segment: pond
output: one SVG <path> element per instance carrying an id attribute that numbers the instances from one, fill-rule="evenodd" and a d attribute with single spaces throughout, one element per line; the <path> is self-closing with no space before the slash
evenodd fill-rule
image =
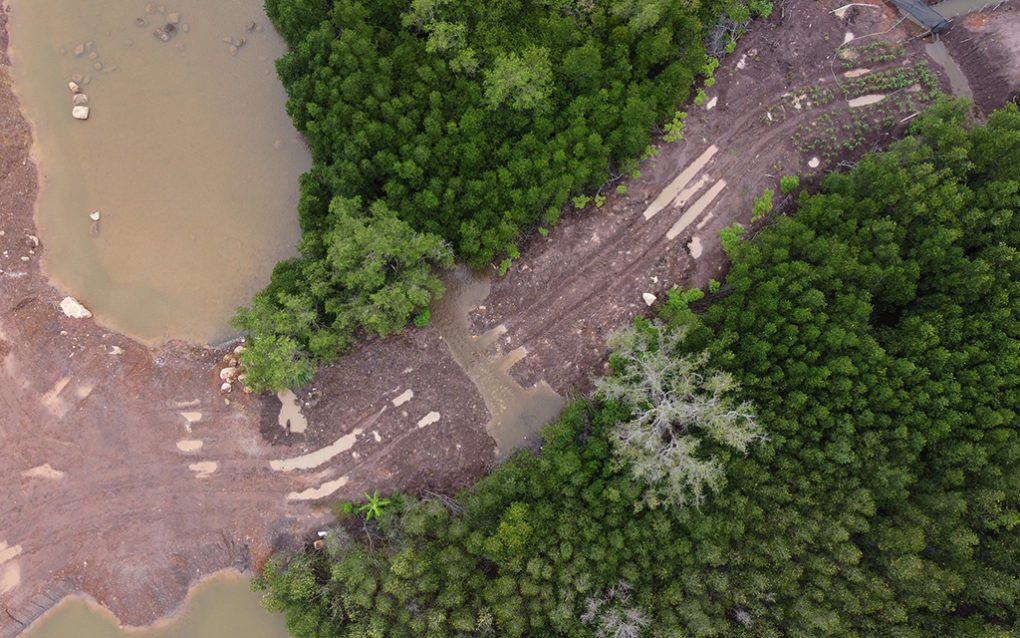
<path id="1" fill-rule="evenodd" d="M 285 93 L 275 74 L 274 60 L 286 49 L 263 12 L 261 0 L 175 0 L 162 4 L 133 0 L 11 0 L 11 50 L 16 88 L 35 133 L 34 157 L 41 171 L 37 223 L 43 247 L 43 268 L 54 283 L 89 308 L 100 322 L 150 343 L 178 337 L 210 343 L 230 336 L 229 316 L 267 281 L 274 263 L 294 253 L 299 231 L 295 214 L 299 175 L 311 166 L 310 153 L 285 113 Z M 72 118 L 73 98 L 89 109 L 87 121 Z M 85 98 L 75 98 L 68 84 L 74 80 Z"/>
<path id="2" fill-rule="evenodd" d="M 36 621 L 22 636 L 26 638 L 222 638 L 232 637 L 255 638 L 289 638 L 281 615 L 270 615 L 261 607 L 260 594 L 250 591 L 249 579 L 234 572 L 222 572 L 207 579 L 193 589 L 180 613 L 149 628 L 121 628 L 115 616 L 104 608 L 77 597 L 66 598 Z"/>

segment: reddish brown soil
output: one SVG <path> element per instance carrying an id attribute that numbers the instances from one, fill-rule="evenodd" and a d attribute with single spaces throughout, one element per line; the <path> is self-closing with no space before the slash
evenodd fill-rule
<path id="1" fill-rule="evenodd" d="M 994 11 L 968 15 L 955 21 L 953 28 L 943 39 L 952 54 L 967 76 L 974 94 L 974 102 L 979 112 L 985 115 L 998 108 L 1015 94 L 1020 84 L 1020 0 L 1010 0 Z"/>
<path id="2" fill-rule="evenodd" d="M 488 411 L 470 379 L 462 372 L 433 328 L 411 331 L 397 338 L 369 341 L 320 374 L 301 395 L 309 425 L 306 433 L 286 433 L 275 423 L 279 401 L 233 392 L 228 406 L 218 388 L 221 353 L 180 343 L 150 349 L 87 321 L 66 319 L 57 306 L 64 294 L 50 287 L 37 265 L 45 245 L 32 249 L 37 175 L 29 157 L 31 134 L 11 89 L 6 56 L 0 57 L 0 278 L 0 543 L 20 546 L 22 554 L 0 565 L 0 587 L 13 564 L 21 572 L 18 585 L 0 596 L 0 637 L 12 636 L 64 594 L 84 591 L 112 609 L 127 624 L 145 624 L 177 608 L 191 582 L 221 568 L 257 563 L 272 550 L 292 545 L 325 519 L 324 512 L 285 496 L 346 476 L 349 480 L 331 498 L 353 498 L 368 489 L 454 490 L 490 468 L 495 448 L 484 430 Z M 604 208 L 566 216 L 547 238 L 534 237 L 508 276 L 495 279 L 490 297 L 473 315 L 477 332 L 503 323 L 509 329 L 496 348 L 506 352 L 523 345 L 530 354 L 511 371 L 524 386 L 544 379 L 562 393 L 584 388 L 603 367 L 605 334 L 646 310 L 641 293 L 663 294 L 673 284 L 702 285 L 722 272 L 725 263 L 717 237 L 720 227 L 749 218 L 752 198 L 787 172 L 811 177 L 848 155 L 812 170 L 790 140 L 803 119 L 847 110 L 841 100 L 773 125 L 761 122 L 764 111 L 786 93 L 831 80 L 829 61 L 848 28 L 858 35 L 887 30 L 898 17 L 883 10 L 855 10 L 843 22 L 826 13 L 839 5 L 829 0 L 792 0 L 781 5 L 771 21 L 754 29 L 717 72 L 718 84 L 708 91 L 719 103 L 712 111 L 691 106 L 684 142 L 660 146 L 659 157 L 642 164 L 643 177 L 630 182 L 627 196 L 611 195 Z M 647 203 L 711 143 L 721 150 L 704 172 L 729 184 L 703 217 L 672 241 L 664 237 L 681 212 L 668 207 L 648 222 L 641 217 Z M 313 470 L 283 473 L 270 470 L 269 460 L 303 455 L 357 429 L 363 431 L 352 448 Z M 853 155 L 884 144 L 896 130 L 873 134 Z M 201 479 L 188 466 L 199 461 L 216 461 L 217 471 Z M 65 475 L 58 479 L 23 474 L 46 464 Z M 203 440 L 202 450 L 182 453 L 175 444 L 184 438 Z M 696 232 L 703 245 L 703 254 L 696 260 L 686 246 Z M 432 411 L 442 414 L 438 422 L 418 428 L 420 418 Z M 6 15 L 0 8 L 0 52 L 6 45 Z M 398 407 L 392 400 L 410 388 L 415 398 Z M 182 412 L 202 412 L 201 420 L 189 426 Z M 919 56 L 920 41 L 909 44 L 910 57 Z M 907 33 L 898 29 L 883 37 L 904 38 Z M 745 70 L 735 66 L 748 50 Z M 976 55 L 967 72 L 981 68 Z"/>

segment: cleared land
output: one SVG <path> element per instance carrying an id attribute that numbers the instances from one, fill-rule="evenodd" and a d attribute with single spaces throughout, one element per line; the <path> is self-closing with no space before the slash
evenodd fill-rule
<path id="1" fill-rule="evenodd" d="M 67 319 L 57 306 L 63 295 L 48 285 L 37 264 L 43 246 L 33 246 L 37 175 L 30 158 L 31 132 L 18 110 L 7 70 L 0 65 L 0 350 L 0 606 L 0 636 L 11 636 L 66 593 L 84 591 L 112 609 L 127 624 L 145 624 L 177 607 L 190 584 L 213 570 L 256 563 L 274 549 L 298 543 L 325 513 L 308 506 L 319 496 L 356 497 L 369 488 L 450 490 L 484 473 L 495 457 L 485 401 L 433 326 L 365 344 L 320 375 L 299 397 L 307 425 L 303 433 L 279 426 L 280 400 L 219 392 L 222 353 L 176 343 L 152 350 L 85 320 Z M 523 389 L 545 382 L 561 394 L 586 387 L 602 368 L 605 334 L 646 309 L 644 293 L 660 296 L 674 284 L 703 285 L 724 267 L 717 231 L 735 220 L 749 221 L 752 199 L 787 173 L 811 178 L 886 142 L 927 98 L 911 74 L 924 59 L 922 42 L 907 42 L 907 28 L 890 9 L 854 7 L 841 19 L 829 13 L 838 3 L 794 0 L 745 38 L 717 72 L 718 83 L 708 91 L 712 109 L 690 106 L 684 142 L 663 145 L 625 195 L 611 195 L 604 208 L 566 216 L 547 239 L 536 237 L 506 278 L 493 278 L 491 293 L 470 314 L 475 335 L 493 335 L 487 353 L 500 361 L 515 352 L 510 372 Z M 980 110 L 987 111 L 1020 83 L 1016 1 L 994 13 L 967 17 L 947 41 L 969 77 Z M 904 46 L 889 60 L 836 57 L 848 30 L 859 35 L 887 31 L 882 39 Z M 651 203 L 689 166 L 695 167 L 654 215 L 645 215 Z M 887 98 L 851 111 L 847 99 L 877 92 Z M 6 48 L 6 12 L 0 12 L 0 51 Z M 971 48 L 968 31 L 992 36 Z M 697 161 L 713 145 L 719 150 L 700 167 Z M 870 72 L 847 78 L 845 71 L 867 67 Z"/>

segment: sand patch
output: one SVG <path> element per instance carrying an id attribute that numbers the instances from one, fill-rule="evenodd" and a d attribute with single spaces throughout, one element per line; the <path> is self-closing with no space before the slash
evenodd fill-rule
<path id="1" fill-rule="evenodd" d="M 702 243 L 699 237 L 693 237 L 688 245 L 688 249 L 692 257 L 692 258 L 696 259 L 700 257 L 703 251 Z"/>
<path id="2" fill-rule="evenodd" d="M 65 476 L 65 472 L 54 469 L 47 463 L 22 472 L 22 476 L 29 478 L 35 478 L 51 480 L 60 480 Z"/>
<path id="3" fill-rule="evenodd" d="M 278 393 L 278 398 L 281 402 L 282 406 L 278 416 L 278 424 L 285 429 L 289 427 L 289 431 L 293 433 L 302 433 L 306 431 L 308 423 L 300 408 L 300 404 L 297 396 L 290 389 L 286 389 Z"/>
<path id="4" fill-rule="evenodd" d="M 196 411 L 185 411 L 179 413 L 185 420 L 189 426 L 201 421 L 203 416 L 202 412 Z"/>
<path id="5" fill-rule="evenodd" d="M 865 106 L 877 103 L 885 99 L 886 95 L 884 94 L 869 94 L 852 99 L 848 101 L 849 107 L 854 108 Z"/>
<path id="6" fill-rule="evenodd" d="M 360 428 L 356 428 L 348 434 L 339 438 L 332 444 L 305 455 L 288 459 L 270 461 L 270 467 L 276 471 L 289 472 L 295 470 L 313 469 L 327 462 L 338 455 L 350 450 L 356 442 L 359 435 L 364 431 Z"/>
<path id="7" fill-rule="evenodd" d="M 414 397 L 414 393 L 412 389 L 408 389 L 392 400 L 392 404 L 394 407 L 398 407 L 410 401 Z"/>
<path id="8" fill-rule="evenodd" d="M 196 473 L 196 478 L 199 479 L 207 478 L 217 471 L 218 467 L 218 463 L 214 461 L 205 461 L 194 463 L 189 465 L 189 469 Z"/>
<path id="9" fill-rule="evenodd" d="M 870 72 L 870 69 L 866 68 L 862 68 L 860 69 L 856 69 L 844 72 L 844 76 L 847 78 L 854 78 L 862 76 Z"/>
<path id="10" fill-rule="evenodd" d="M 2 568 L 2 572 L 0 572 L 0 594 L 5 594 L 12 591 L 20 585 L 21 581 L 21 575 L 18 563 L 12 563 Z"/>
<path id="11" fill-rule="evenodd" d="M 698 218 L 726 186 L 726 180 L 717 180 L 705 194 L 694 203 L 691 207 L 670 229 L 666 234 L 667 240 L 672 240 L 687 228 L 692 222 Z"/>
<path id="12" fill-rule="evenodd" d="M 423 428 L 429 425 L 433 424 L 437 422 L 441 419 L 441 414 L 435 411 L 431 411 L 418 421 L 417 426 L 419 428 Z"/>
<path id="13" fill-rule="evenodd" d="M 177 442 L 176 445 L 179 450 L 183 452 L 193 452 L 202 449 L 204 442 L 203 440 L 186 439 Z"/>
<path id="14" fill-rule="evenodd" d="M 332 494 L 348 483 L 349 479 L 346 475 L 332 481 L 326 482 L 316 488 L 310 488 L 300 492 L 292 492 L 287 495 L 287 500 L 303 501 L 308 500 L 315 500 L 323 498 Z"/>
<path id="15" fill-rule="evenodd" d="M 0 540 L 0 566 L 16 557 L 22 553 L 22 548 L 20 545 L 8 546 L 6 542 Z"/>
<path id="16" fill-rule="evenodd" d="M 719 150 L 716 146 L 712 145 L 682 171 L 656 198 L 647 208 L 643 214 L 644 219 L 648 220 L 669 205 L 687 185 L 712 159 Z"/>
<path id="17" fill-rule="evenodd" d="M 57 381 L 51 389 L 42 396 L 40 400 L 44 407 L 55 417 L 61 418 L 66 414 L 69 409 L 68 403 L 59 397 L 60 393 L 66 388 L 70 381 L 70 377 L 63 377 Z"/>

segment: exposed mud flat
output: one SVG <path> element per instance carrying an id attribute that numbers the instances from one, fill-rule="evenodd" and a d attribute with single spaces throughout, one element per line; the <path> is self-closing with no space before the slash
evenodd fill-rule
<path id="1" fill-rule="evenodd" d="M 46 247 L 43 267 L 52 280 L 69 291 L 103 323 L 144 340 L 187 338 L 208 343 L 230 335 L 229 317 L 267 282 L 274 263 L 292 254 L 299 235 L 295 214 L 299 175 L 310 167 L 310 154 L 284 112 L 285 94 L 276 77 L 273 61 L 286 49 L 264 15 L 259 0 L 224 2 L 184 0 L 149 5 L 141 0 L 11 0 L 12 54 L 17 91 L 35 131 L 33 154 L 41 176 L 37 234 Z M 70 80 L 76 80 L 89 113 L 87 122 L 71 118 Z M 244 44 L 233 55 L 223 36 Z"/>

